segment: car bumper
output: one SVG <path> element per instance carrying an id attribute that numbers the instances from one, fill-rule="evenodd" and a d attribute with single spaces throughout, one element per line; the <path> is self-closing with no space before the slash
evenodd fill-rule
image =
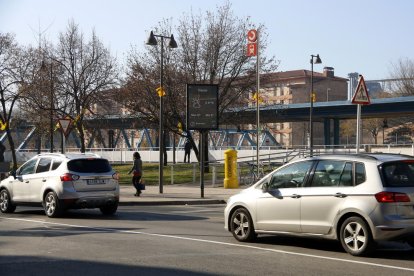
<path id="1" fill-rule="evenodd" d="M 91 197 L 73 198 L 61 199 L 60 201 L 63 206 L 68 209 L 75 209 L 92 208 L 96 208 L 118 204 L 119 200 L 119 196 L 106 196 L 104 197 Z"/>
<path id="2" fill-rule="evenodd" d="M 373 229 L 373 236 L 375 240 L 395 240 L 414 239 L 414 218 L 409 220 L 387 220 L 385 224 L 377 224 Z"/>

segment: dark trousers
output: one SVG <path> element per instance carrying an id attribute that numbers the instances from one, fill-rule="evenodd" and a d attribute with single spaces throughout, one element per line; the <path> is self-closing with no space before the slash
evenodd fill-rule
<path id="1" fill-rule="evenodd" d="M 142 176 L 133 176 L 132 179 L 133 186 L 134 186 L 138 193 L 138 191 L 140 191 L 139 187 L 138 187 L 140 183 L 141 177 Z"/>
<path id="2" fill-rule="evenodd" d="M 186 150 L 184 157 L 184 162 L 185 164 L 188 156 L 188 163 L 190 163 L 190 159 L 191 151 L 187 152 Z"/>

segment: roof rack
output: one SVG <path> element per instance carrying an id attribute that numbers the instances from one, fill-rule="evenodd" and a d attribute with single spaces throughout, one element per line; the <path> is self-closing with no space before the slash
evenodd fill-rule
<path id="1" fill-rule="evenodd" d="M 46 153 L 41 153 L 37 155 L 40 156 L 52 156 L 50 155 L 55 156 L 65 157 L 65 155 L 61 153 L 53 153 L 50 152 Z"/>
<path id="2" fill-rule="evenodd" d="M 380 155 L 401 157 L 412 158 L 414 158 L 414 156 L 409 155 L 405 154 L 393 153 L 391 153 L 376 152 L 372 153 L 365 153 L 372 156 L 378 155 L 378 156 Z"/>
<path id="3" fill-rule="evenodd" d="M 351 156 L 355 157 L 366 158 L 374 160 L 378 160 L 379 159 L 374 156 L 370 155 L 370 153 L 346 153 L 340 152 L 342 153 L 324 153 L 315 155 L 312 157 L 323 156 L 335 155 L 340 156 Z"/>
<path id="4" fill-rule="evenodd" d="M 324 153 L 316 155 L 314 153 L 314 157 L 317 156 L 326 156 L 333 155 L 346 156 L 350 156 L 362 158 L 366 158 L 374 160 L 379 160 L 380 155 L 381 156 L 398 157 L 412 158 L 413 160 L 414 156 L 406 155 L 407 154 L 389 153 L 384 153 L 378 152 L 372 153 L 368 152 L 366 153 Z"/>
<path id="5" fill-rule="evenodd" d="M 58 153 L 52 153 L 48 152 L 50 153 L 40 153 L 39 156 L 58 156 L 64 158 L 69 158 L 75 156 L 87 156 L 101 158 L 101 156 L 95 153 L 90 152 L 84 153 L 77 153 L 79 152 L 73 153 L 64 153 L 66 154 Z"/>

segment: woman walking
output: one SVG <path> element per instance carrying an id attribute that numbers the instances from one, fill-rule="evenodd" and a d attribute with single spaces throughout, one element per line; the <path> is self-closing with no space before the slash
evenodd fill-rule
<path id="1" fill-rule="evenodd" d="M 132 183 L 136 190 L 135 196 L 140 196 L 141 192 L 141 188 L 142 168 L 142 161 L 139 153 L 138 152 L 134 152 L 133 157 L 134 161 L 133 162 L 133 166 L 131 169 L 128 173 L 129 174 L 133 173 L 132 182 Z"/>

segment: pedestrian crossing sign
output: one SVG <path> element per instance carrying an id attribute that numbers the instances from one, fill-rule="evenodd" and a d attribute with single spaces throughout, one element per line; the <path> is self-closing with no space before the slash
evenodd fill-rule
<path id="1" fill-rule="evenodd" d="M 360 75 L 360 78 L 355 92 L 352 99 L 352 103 L 355 104 L 362 104 L 366 105 L 370 104 L 370 100 L 368 92 L 364 79 L 362 75 Z"/>

